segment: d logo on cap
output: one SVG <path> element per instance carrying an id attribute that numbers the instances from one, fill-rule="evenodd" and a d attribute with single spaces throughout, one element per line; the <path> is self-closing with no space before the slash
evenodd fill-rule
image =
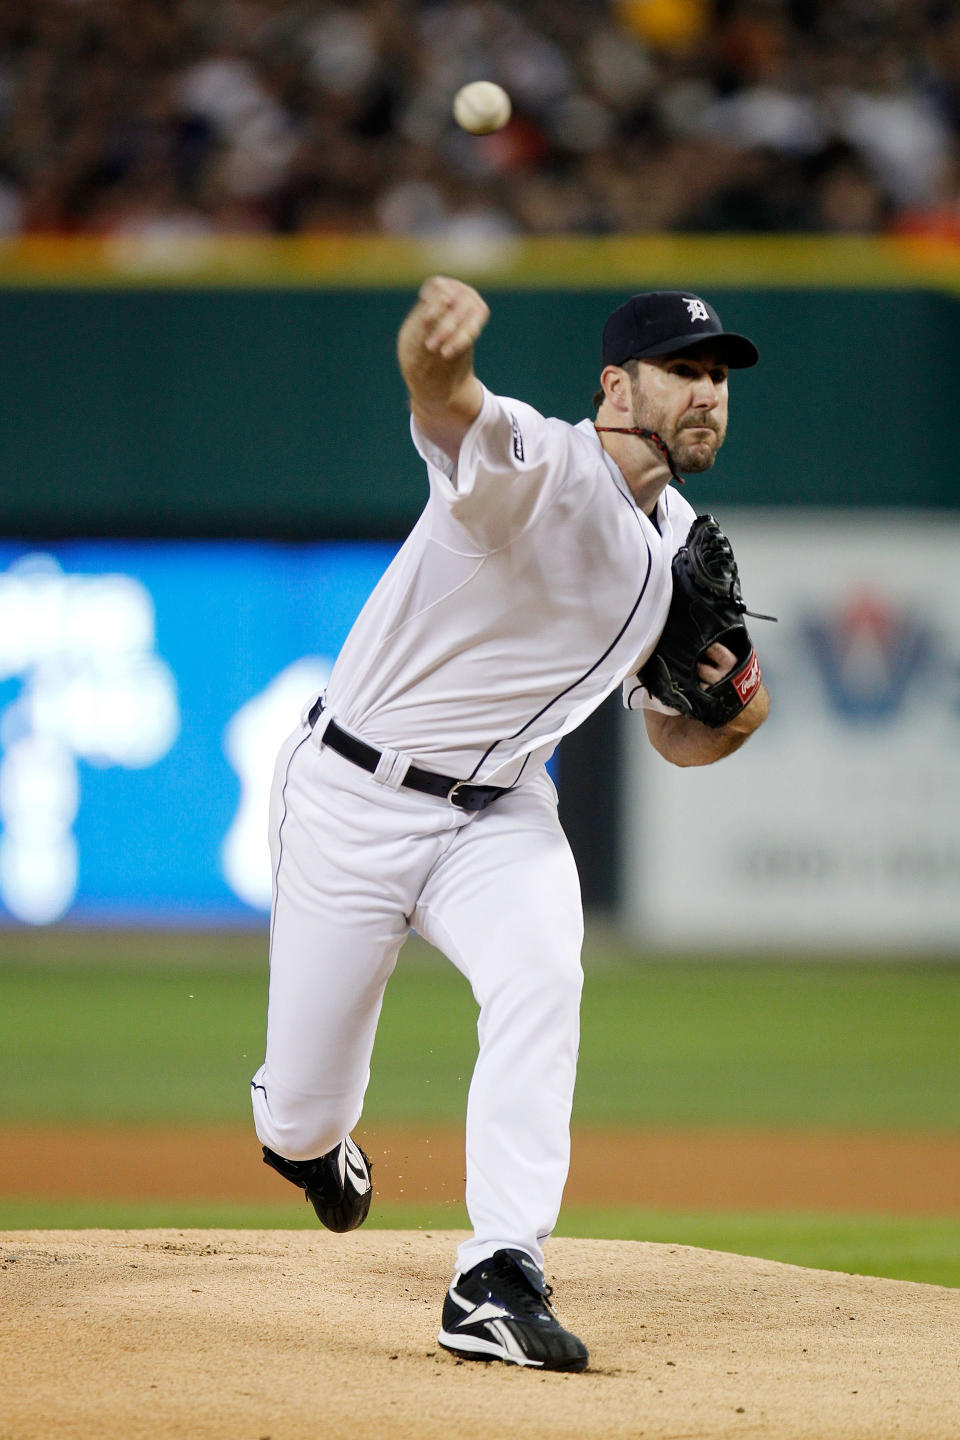
<path id="1" fill-rule="evenodd" d="M 745 336 L 725 330 L 715 308 L 700 297 L 676 291 L 642 293 L 633 296 L 610 315 L 604 327 L 602 341 L 602 365 L 622 365 L 627 359 L 650 357 L 684 352 L 709 340 L 718 359 L 732 368 L 747 368 L 757 363 L 759 356 L 755 345 Z"/>

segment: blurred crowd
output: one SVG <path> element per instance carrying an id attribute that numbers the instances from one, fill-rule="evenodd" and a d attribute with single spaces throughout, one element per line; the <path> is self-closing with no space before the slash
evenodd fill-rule
<path id="1" fill-rule="evenodd" d="M 522 5 L 486 0 L 64 0 L 0 0 L 0 231 L 168 236 L 212 232 L 379 232 L 448 238 L 659 231 L 926 231 L 960 240 L 960 7 L 955 0 L 538 0 Z M 511 93 L 515 109 L 508 128 L 491 137 L 468 137 L 451 120 L 451 99 L 460 84 L 479 77 L 497 80 Z"/>

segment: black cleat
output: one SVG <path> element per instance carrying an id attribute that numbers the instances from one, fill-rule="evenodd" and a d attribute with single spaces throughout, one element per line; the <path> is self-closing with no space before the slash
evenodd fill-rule
<path id="1" fill-rule="evenodd" d="M 464 1359 L 500 1360 L 510 1364 L 563 1371 L 583 1371 L 588 1365 L 588 1351 L 579 1338 L 562 1328 L 548 1302 L 552 1292 L 534 1261 L 519 1249 L 502 1249 L 464 1274 L 456 1275 L 445 1298 L 438 1344 Z"/>
<path id="2" fill-rule="evenodd" d="M 369 1212 L 372 1192 L 370 1160 L 349 1136 L 328 1153 L 316 1159 L 301 1161 L 288 1160 L 263 1146 L 263 1161 L 305 1192 L 306 1200 L 311 1203 L 321 1223 L 327 1228 L 338 1233 L 343 1233 L 362 1226 Z"/>

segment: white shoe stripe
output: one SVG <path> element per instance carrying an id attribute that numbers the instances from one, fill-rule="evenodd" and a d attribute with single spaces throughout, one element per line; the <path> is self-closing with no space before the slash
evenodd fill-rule
<path id="1" fill-rule="evenodd" d="M 466 1319 L 470 1325 L 479 1324 L 510 1318 L 511 1312 L 494 1302 L 484 1302 L 473 1310 L 469 1310 Z"/>
<path id="2" fill-rule="evenodd" d="M 516 1338 L 501 1318 L 490 1321 L 490 1329 L 500 1337 L 503 1347 L 517 1363 L 523 1363 L 528 1358 Z"/>
<path id="3" fill-rule="evenodd" d="M 343 1156 L 341 1163 L 348 1173 L 354 1189 L 361 1195 L 367 1194 L 371 1187 L 371 1179 L 361 1153 L 351 1138 L 347 1137 L 343 1143 Z M 341 1182 L 345 1188 L 346 1174 L 341 1171 Z"/>
<path id="4" fill-rule="evenodd" d="M 474 1336 L 453 1334 L 441 1329 L 438 1335 L 438 1344 L 453 1352 L 470 1356 L 486 1356 L 490 1358 L 503 1360 L 509 1363 L 535 1368 L 543 1368 L 543 1362 L 531 1359 L 521 1352 L 513 1354 L 504 1349 L 503 1345 L 494 1340 L 488 1340 Z"/>

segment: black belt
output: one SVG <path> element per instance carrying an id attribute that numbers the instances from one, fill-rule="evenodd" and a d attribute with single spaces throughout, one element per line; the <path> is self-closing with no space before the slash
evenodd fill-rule
<path id="1" fill-rule="evenodd" d="M 476 785 L 409 765 L 402 783 L 403 787 L 449 801 L 454 807 L 470 812 L 482 811 L 510 788 L 487 785 Z M 330 718 L 323 733 L 322 742 L 344 758 L 371 773 L 375 772 L 381 759 L 381 751 L 344 731 Z M 318 700 L 308 714 L 308 723 L 312 729 L 322 711 L 322 703 Z"/>

